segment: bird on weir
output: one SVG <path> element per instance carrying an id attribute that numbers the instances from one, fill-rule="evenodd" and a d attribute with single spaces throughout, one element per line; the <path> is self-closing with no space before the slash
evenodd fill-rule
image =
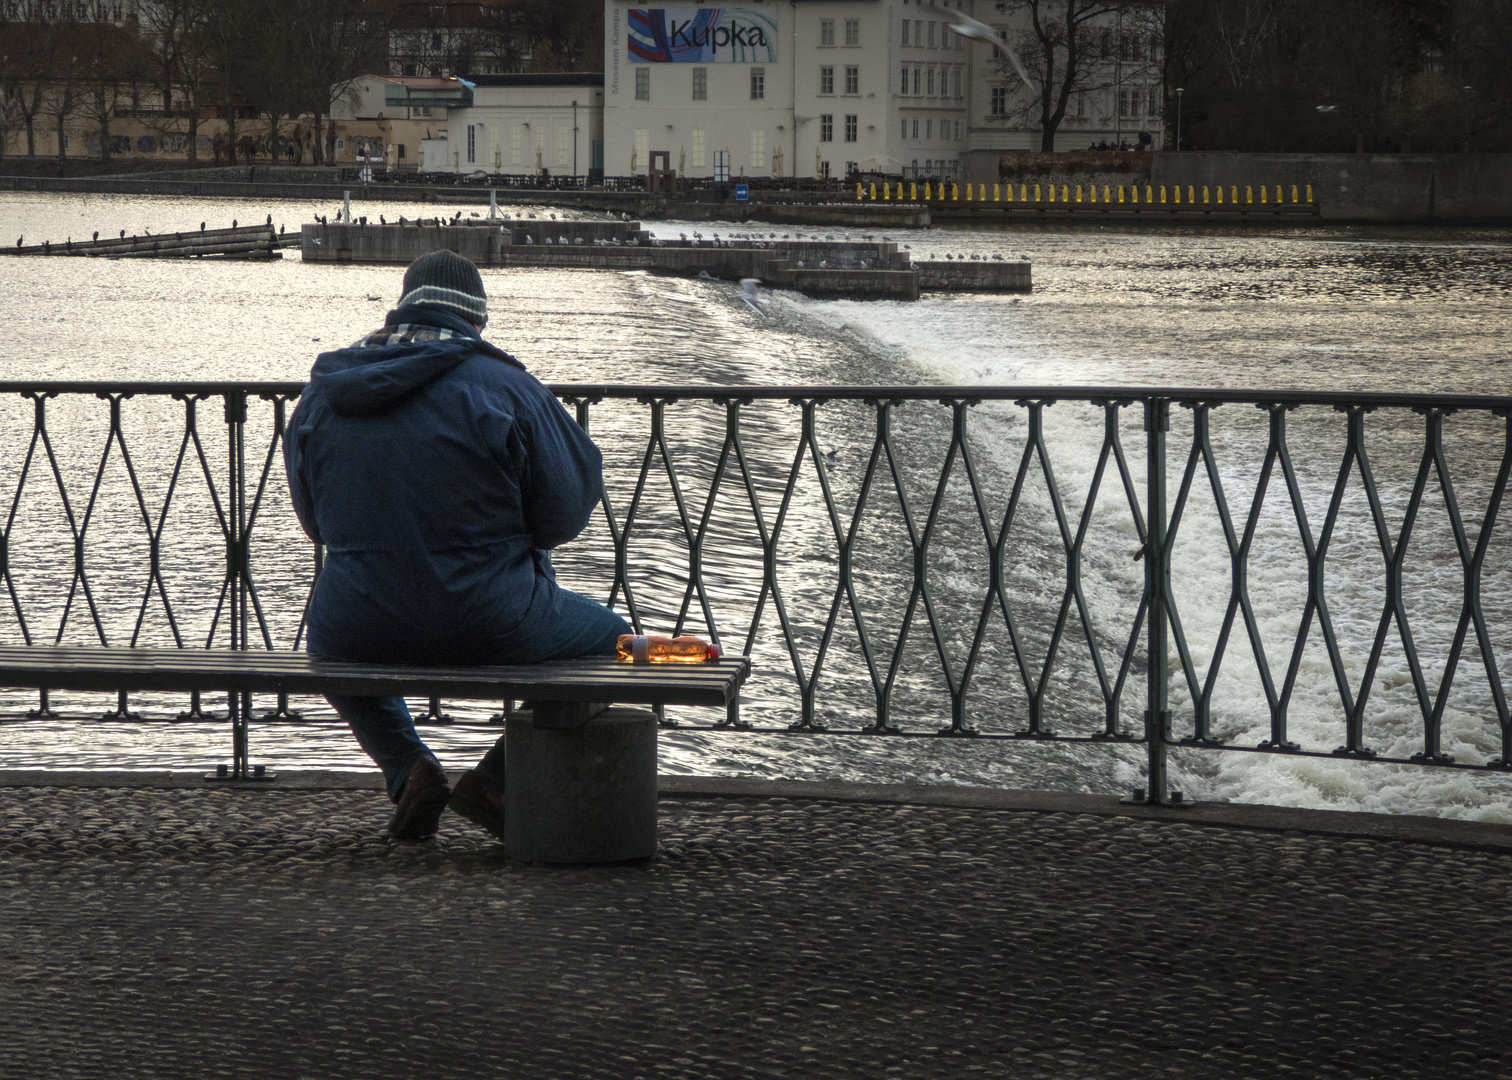
<path id="1" fill-rule="evenodd" d="M 201 232 L 205 231 L 206 227 L 206 221 L 201 221 L 199 228 Z"/>
<path id="2" fill-rule="evenodd" d="M 233 219 L 232 226 L 233 229 L 238 227 L 238 223 L 236 219 Z"/>
<path id="3" fill-rule="evenodd" d="M 93 240 L 97 241 L 99 237 L 98 231 L 93 232 Z"/>
<path id="4" fill-rule="evenodd" d="M 268 214 L 266 220 L 265 224 L 270 225 L 272 224 L 271 218 L 271 214 Z"/>
<path id="5" fill-rule="evenodd" d="M 121 229 L 119 235 L 120 238 L 124 238 L 125 234 L 125 233 L 124 229 Z"/>

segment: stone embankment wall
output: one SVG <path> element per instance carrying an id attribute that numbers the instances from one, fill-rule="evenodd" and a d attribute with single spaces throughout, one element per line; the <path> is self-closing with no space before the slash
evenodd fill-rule
<path id="1" fill-rule="evenodd" d="M 1152 175 L 1154 184 L 1228 184 L 1311 185 L 1324 221 L 1400 223 L 1479 223 L 1512 224 L 1512 154 L 1380 155 L 1348 154 L 1230 154 L 1185 152 L 1156 154 Z"/>
<path id="2" fill-rule="evenodd" d="M 976 152 L 968 159 L 968 179 L 989 185 L 996 182 L 1119 185 L 1132 184 L 1238 187 L 1242 191 L 1246 185 L 1305 189 L 1310 184 L 1324 221 L 1368 223 L 1512 224 L 1512 154 L 1262 154 L 1191 152 L 1146 153 L 1085 152 L 1066 154 Z"/>
<path id="3" fill-rule="evenodd" d="M 974 184 L 987 184 L 989 191 L 994 183 L 1070 186 L 1094 184 L 1114 188 L 1150 182 L 1152 159 L 1159 155 L 1142 152 L 1089 152 L 1061 153 L 973 151 L 965 155 L 965 179 Z"/>

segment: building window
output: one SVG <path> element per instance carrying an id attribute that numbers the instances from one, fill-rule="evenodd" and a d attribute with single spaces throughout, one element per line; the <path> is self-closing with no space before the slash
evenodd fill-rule
<path id="1" fill-rule="evenodd" d="M 926 91 L 929 96 L 933 96 L 935 92 L 935 68 L 929 68 L 926 74 Z"/>
<path id="2" fill-rule="evenodd" d="M 557 166 L 562 167 L 569 167 L 573 164 L 572 157 L 572 132 L 570 128 L 561 125 L 558 129 L 558 157 Z"/>
<path id="3" fill-rule="evenodd" d="M 903 117 L 901 123 L 901 138 L 906 139 L 908 138 L 908 117 Z"/>
<path id="4" fill-rule="evenodd" d="M 916 47 L 923 47 L 924 43 L 924 25 L 922 20 L 915 20 L 914 25 L 914 39 Z"/>
<path id="5" fill-rule="evenodd" d="M 820 142 L 833 142 L 833 114 L 821 114 L 820 119 Z"/>
<path id="6" fill-rule="evenodd" d="M 906 66 L 902 68 L 902 75 L 900 93 L 906 95 L 909 91 L 909 70 Z"/>
<path id="7" fill-rule="evenodd" d="M 859 46 L 859 19 L 847 19 L 844 24 L 845 42 L 845 46 Z"/>
<path id="8" fill-rule="evenodd" d="M 1076 100 L 1076 116 L 1080 119 L 1086 117 L 1086 97 L 1084 93 L 1078 93 Z"/>
<path id="9" fill-rule="evenodd" d="M 819 174 L 821 178 L 829 178 L 831 174 L 831 165 L 829 161 L 821 161 L 820 174 Z"/>
<path id="10" fill-rule="evenodd" d="M 649 165 L 649 129 L 635 129 L 634 148 L 632 157 L 634 162 L 633 172 L 646 169 Z"/>
<path id="11" fill-rule="evenodd" d="M 911 20 L 906 18 L 901 21 L 901 45 L 907 48 L 910 44 L 910 40 Z"/>
<path id="12" fill-rule="evenodd" d="M 855 95 L 859 93 L 859 68 L 856 66 L 847 66 L 845 70 L 845 93 L 849 95 Z"/>
<path id="13" fill-rule="evenodd" d="M 956 140 L 960 140 L 962 136 L 961 120 L 956 120 L 954 123 Z"/>
<path id="14" fill-rule="evenodd" d="M 764 129 L 753 129 L 751 133 L 751 158 L 750 163 L 752 168 L 764 168 L 766 164 L 765 137 L 766 133 Z"/>
<path id="15" fill-rule="evenodd" d="M 476 129 L 475 125 L 466 125 L 466 160 L 470 165 L 476 162 Z"/>
<path id="16" fill-rule="evenodd" d="M 912 136 L 915 140 L 919 138 L 919 119 L 915 116 L 912 120 Z"/>
<path id="17" fill-rule="evenodd" d="M 926 118 L 926 127 L 925 136 L 926 140 L 932 140 L 933 136 L 933 122 L 932 118 Z"/>
<path id="18" fill-rule="evenodd" d="M 1005 29 L 1001 29 L 997 32 L 999 40 L 1006 42 L 1009 32 Z M 997 59 L 1002 57 L 1002 51 L 994 46 L 993 53 L 993 58 Z"/>
<path id="19" fill-rule="evenodd" d="M 1006 116 L 1007 92 L 1007 87 L 991 87 L 990 116 Z"/>
<path id="20" fill-rule="evenodd" d="M 912 73 L 912 93 L 915 95 L 921 95 L 921 68 L 915 67 Z"/>
<path id="21" fill-rule="evenodd" d="M 954 92 L 953 96 L 957 98 L 962 98 L 962 72 L 958 69 L 953 73 Z"/>
<path id="22" fill-rule="evenodd" d="M 928 47 L 931 48 L 935 47 L 936 41 L 936 23 L 932 21 L 928 23 Z"/>
<path id="23" fill-rule="evenodd" d="M 692 165 L 700 169 L 706 167 L 706 136 L 705 129 L 692 129 Z"/>
<path id="24" fill-rule="evenodd" d="M 692 100 L 698 101 L 707 100 L 707 80 L 708 68 L 699 66 L 692 69 Z"/>
<path id="25" fill-rule="evenodd" d="M 1154 91 L 1151 91 L 1146 94 L 1147 106 L 1146 113 L 1148 118 L 1153 119 L 1157 119 L 1161 116 L 1160 99 Z"/>
<path id="26" fill-rule="evenodd" d="M 858 141 L 858 114 L 847 114 L 845 117 L 845 141 L 853 143 Z"/>
<path id="27" fill-rule="evenodd" d="M 517 124 L 512 126 L 510 138 L 511 154 L 511 163 L 518 166 L 521 162 L 522 127 Z"/>
<path id="28" fill-rule="evenodd" d="M 823 47 L 831 47 L 835 45 L 835 21 L 832 19 L 825 19 L 820 21 L 820 45 Z"/>
<path id="29" fill-rule="evenodd" d="M 854 175 L 859 173 L 859 163 L 855 161 L 846 161 L 846 175 L 849 176 Z"/>
<path id="30" fill-rule="evenodd" d="M 820 70 L 820 88 L 819 93 L 822 95 L 832 95 L 834 92 L 834 68 L 831 66 L 822 66 Z"/>
<path id="31" fill-rule="evenodd" d="M 649 101 L 650 97 L 649 83 L 650 79 L 650 67 L 641 66 L 636 68 L 635 77 L 635 99 L 641 101 Z"/>
<path id="32" fill-rule="evenodd" d="M 750 74 L 750 100 L 764 100 L 764 89 L 765 71 L 764 67 L 752 67 Z"/>

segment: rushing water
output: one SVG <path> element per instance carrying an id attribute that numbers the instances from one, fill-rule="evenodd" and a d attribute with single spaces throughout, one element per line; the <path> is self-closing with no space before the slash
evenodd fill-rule
<path id="1" fill-rule="evenodd" d="M 914 303 L 823 301 L 777 293 L 762 319 L 739 301 L 733 284 L 615 272 L 484 271 L 493 313 L 488 335 L 549 382 L 1095 385 L 1506 392 L 1512 318 L 1512 237 L 1506 233 L 1376 229 L 1188 230 L 1037 229 L 1017 227 L 890 234 L 922 256 L 1028 256 L 1035 265 L 1031 296 L 935 295 Z M 303 379 L 315 351 L 347 342 L 378 323 L 398 295 L 398 268 L 305 266 L 295 257 L 272 263 L 0 259 L 0 278 L 13 302 L 3 379 Z M 678 732 L 663 738 L 665 770 L 1112 791 L 1138 783 L 1140 755 L 1087 746 Z M 1176 782 L 1197 797 L 1512 820 L 1512 786 L 1498 777 L 1341 761 L 1178 752 Z M 95 231 L 159 232 L 272 218 L 292 229 L 332 203 L 0 195 L 0 241 L 85 238 Z M 225 735 L 218 725 L 92 724 L 61 720 L 7 724 L 0 731 L 0 763 L 7 767 L 184 767 L 219 758 Z M 1301 545 L 1282 492 L 1273 485 L 1260 525 L 1250 582 L 1273 670 L 1284 671 L 1305 592 Z M 1364 498 L 1350 490 L 1329 567 L 1335 621 L 1356 676 L 1380 611 L 1380 559 Z M 1200 669 L 1212 651 L 1230 568 L 1210 497 L 1197 493 L 1178 542 L 1177 600 Z M 1062 586 L 1064 560 L 1043 484 L 1031 488 L 1008 572 L 1030 652 L 1041 647 Z M 1459 573 L 1441 504 L 1425 508 L 1408 574 L 1410 616 L 1430 673 L 1458 614 Z M 1131 620 L 1141 580 L 1117 486 L 1106 483 L 1093 515 L 1084 571 L 1096 622 L 1116 630 Z M 947 639 L 964 640 L 981 606 L 985 551 L 959 484 L 952 485 L 932 564 Z M 792 522 L 790 610 L 808 627 L 826 616 L 834 581 L 828 524 L 809 484 Z M 1045 415 L 1057 485 L 1074 519 L 1080 512 L 1102 433 L 1099 412 L 1064 403 Z M 1293 446 L 1314 530 L 1322 517 L 1342 452 L 1342 418 L 1305 408 L 1292 418 Z M 1267 713 L 1245 639 L 1233 637 L 1214 701 L 1219 735 L 1251 745 L 1267 734 Z M 1214 411 L 1213 434 L 1232 509 L 1245 514 L 1265 442 L 1264 416 L 1236 408 Z M 363 766 L 348 737 L 330 726 L 258 726 L 253 755 L 274 765 Z M 973 453 L 997 515 L 1023 445 L 1022 411 L 986 405 L 973 413 Z M 1341 743 L 1338 698 L 1325 657 L 1310 644 L 1292 708 L 1292 737 L 1313 749 Z M 1416 417 L 1372 418 L 1370 451 L 1395 531 L 1421 446 Z M 1405 757 L 1420 723 L 1398 648 L 1387 651 L 1367 735 L 1381 752 Z M 717 602 L 747 618 L 754 599 L 750 537 L 721 509 L 706 560 Z M 1474 536 L 1500 443 L 1497 425 L 1469 417 L 1449 428 L 1467 526 Z M 1446 725 L 1445 749 L 1473 762 L 1497 752 L 1477 653 L 1467 658 Z M 935 405 L 900 410 L 899 435 L 916 513 L 932 492 L 949 416 Z M 875 706 L 843 621 L 822 698 L 822 719 L 839 728 L 866 724 Z M 653 628 L 659 630 L 681 601 L 676 543 L 649 530 L 632 574 Z M 834 406 L 821 413 L 823 444 L 841 451 L 830 477 L 848 515 L 871 436 L 866 411 Z M 769 727 L 792 719 L 792 676 L 768 611 L 747 717 Z M 866 617 L 895 636 L 900 599 L 888 593 L 901 553 L 897 515 L 877 510 L 874 549 L 857 555 L 874 593 Z M 60 400 L 51 424 L 67 467 L 86 477 L 101 456 L 101 407 Z M 790 466 L 796 409 L 753 407 L 749 439 L 767 493 Z M 901 686 L 896 720 L 913 731 L 932 731 L 949 717 L 929 668 L 927 629 L 916 625 L 917 684 Z M 1089 732 L 1100 727 L 1100 705 L 1072 684 L 1087 672 L 1084 642 L 1073 633 L 1051 715 L 1058 730 Z M 719 437 L 719 410 L 683 404 L 668 412 L 678 462 L 707 485 L 708 437 Z M 616 476 L 633 469 L 644 447 L 644 413 L 606 404 L 594 424 Z M 1512 554 L 1498 536 L 1487 564 L 1486 602 L 1498 648 L 1512 650 Z M 37 504 L 34 531 L 12 539 L 38 563 L 71 567 L 72 548 L 56 544 L 57 508 Z M 972 721 L 987 730 L 1013 730 L 1023 714 L 1008 678 L 978 698 Z M 558 560 L 565 577 L 589 590 L 606 563 L 593 531 Z M 9 433 L 0 438 L 8 494 L 28 427 L 30 402 L 1 402 Z M 261 536 L 296 584 L 309 555 L 285 517 Z M 431 729 L 449 761 L 461 762 L 494 732 L 469 726 Z M 265 600 L 280 644 L 290 641 L 302 595 L 295 584 Z M 133 433 L 182 429 L 181 411 L 133 403 Z M 202 635 L 214 608 L 202 589 L 173 594 L 186 627 Z M 113 636 L 134 617 L 143 575 L 122 569 L 118 597 Z M 1123 432 L 1136 477 L 1143 474 L 1140 416 L 1126 415 Z M 213 533 L 178 552 L 183 566 L 215 558 Z M 654 223 L 655 233 L 753 231 L 751 227 Z M 357 205 L 368 216 L 434 214 L 437 207 Z M 1178 470 L 1190 417 L 1173 416 L 1171 469 Z M 1124 697 L 1124 723 L 1136 726 L 1142 696 L 1137 673 Z M 172 457 L 144 452 L 138 469 L 165 474 Z M 53 629 L 62 601 L 37 595 Z M 1179 726 L 1187 700 L 1179 680 L 1172 693 Z M 998 635 L 987 666 L 1009 664 Z M 845 229 L 775 229 L 844 237 Z"/>

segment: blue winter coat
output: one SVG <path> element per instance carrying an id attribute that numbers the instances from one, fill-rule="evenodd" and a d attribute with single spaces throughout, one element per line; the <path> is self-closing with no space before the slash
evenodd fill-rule
<path id="1" fill-rule="evenodd" d="M 558 612 L 558 593 L 546 551 L 573 539 L 585 526 L 602 493 L 601 453 L 563 406 L 515 359 L 486 342 L 468 322 L 438 309 L 414 306 L 390 312 L 385 329 L 355 346 L 321 354 L 289 422 L 284 451 L 292 499 L 303 529 L 327 551 L 308 614 L 309 651 L 337 659 L 428 664 L 508 663 L 521 646 L 551 626 Z"/>

